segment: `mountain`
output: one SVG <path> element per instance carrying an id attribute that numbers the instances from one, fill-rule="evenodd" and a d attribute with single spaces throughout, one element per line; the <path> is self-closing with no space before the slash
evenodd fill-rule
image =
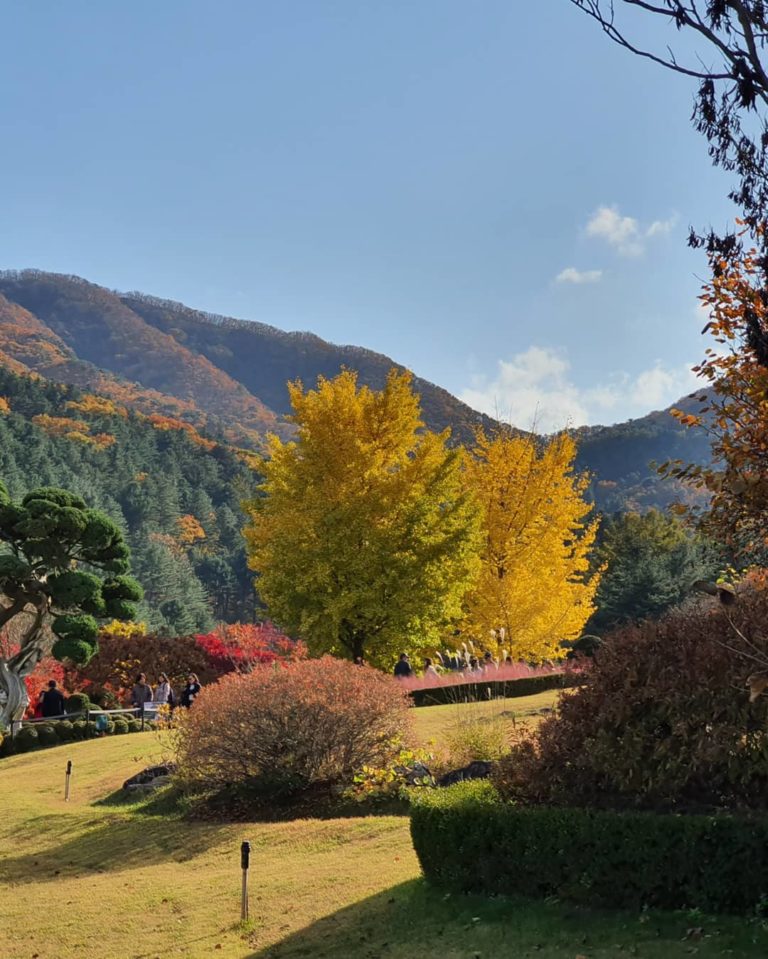
<path id="1" fill-rule="evenodd" d="M 261 323 L 240 321 L 195 311 L 176 303 L 138 294 L 119 294 L 76 277 L 27 270 L 0 273 L 0 357 L 54 380 L 91 388 L 142 409 L 176 416 L 234 443 L 256 449 L 267 430 L 287 432 L 285 416 L 289 411 L 287 381 L 298 378 L 313 386 L 318 376 L 334 377 L 344 366 L 358 371 L 362 383 L 380 389 L 395 362 L 386 356 L 355 347 L 332 345 L 309 333 L 286 333 Z M 421 396 L 425 420 L 430 428 L 440 430 L 450 427 L 458 440 L 469 440 L 476 425 L 492 423 L 437 386 L 416 377 L 414 385 Z"/>
<path id="2" fill-rule="evenodd" d="M 186 424 L 218 443 L 258 451 L 267 431 L 289 434 L 287 381 L 299 379 L 311 387 L 319 375 L 332 377 L 345 367 L 357 370 L 360 382 L 379 389 L 395 362 L 388 357 L 359 347 L 333 345 L 310 333 L 285 332 L 264 324 L 195 311 L 185 305 L 139 293 L 117 293 L 75 277 L 28 270 L 0 272 L 0 366 L 106 396 L 123 407 L 149 416 Z M 698 462 L 709 460 L 709 445 L 704 431 L 682 428 L 666 410 L 614 426 L 575 430 L 579 445 L 578 466 L 593 473 L 591 494 L 598 508 L 607 511 L 665 505 L 685 494 L 676 484 L 660 480 L 649 464 L 677 458 Z M 467 442 L 478 425 L 492 430 L 495 421 L 476 412 L 444 390 L 416 376 L 413 387 L 420 393 L 425 424 L 436 431 L 450 427 L 455 441 Z"/>

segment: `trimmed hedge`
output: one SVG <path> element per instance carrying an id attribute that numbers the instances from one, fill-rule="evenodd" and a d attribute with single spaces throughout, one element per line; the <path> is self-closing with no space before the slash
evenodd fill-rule
<path id="1" fill-rule="evenodd" d="M 47 722 L 24 725 L 13 738 L 7 734 L 0 738 L 0 757 L 29 751 L 34 749 L 57 746 L 76 740 L 89 739 L 101 735 L 97 730 L 95 722 L 82 720 L 71 721 L 67 720 L 52 720 Z M 119 718 L 109 721 L 105 735 L 133 733 L 141 731 L 141 722 L 133 718 Z M 146 723 L 145 729 L 154 728 L 154 724 Z"/>
<path id="2" fill-rule="evenodd" d="M 447 789 L 415 791 L 411 811 L 411 833 L 415 849 L 426 878 L 437 885 L 460 891 L 544 898 L 552 896 L 584 904 L 615 907 L 698 908 L 708 912 L 746 913 L 763 906 L 768 890 L 768 818 L 665 814 L 535 806 L 516 806 L 502 802 L 492 784 L 486 781 L 465 782 Z"/>
<path id="3" fill-rule="evenodd" d="M 532 695 L 555 689 L 564 689 L 584 684 L 584 679 L 579 673 L 563 672 L 509 680 L 479 680 L 475 682 L 459 682 L 449 685 L 432 687 L 410 691 L 415 707 L 461 703 L 467 701 L 473 702 L 499 698 L 513 698 Z"/>

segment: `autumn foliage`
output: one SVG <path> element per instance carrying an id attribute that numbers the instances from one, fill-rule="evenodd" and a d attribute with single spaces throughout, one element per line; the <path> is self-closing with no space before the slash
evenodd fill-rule
<path id="1" fill-rule="evenodd" d="M 521 801 L 562 805 L 601 805 L 680 809 L 768 807 L 768 697 L 760 695 L 751 702 L 746 682 L 755 669 L 752 659 L 734 652 L 737 648 L 749 653 L 749 645 L 739 643 L 728 616 L 764 659 L 768 646 L 763 627 L 768 617 L 768 576 L 753 573 L 738 590 L 738 603 L 726 608 L 709 598 L 679 606 L 659 621 L 648 620 L 619 629 L 599 648 L 586 686 L 564 695 L 557 715 L 544 721 L 533 736 L 516 745 L 498 777 L 505 796 Z"/>
<path id="2" fill-rule="evenodd" d="M 536 438 L 500 432 L 491 438 L 480 432 L 466 466 L 466 480 L 481 506 L 483 521 L 480 574 L 466 601 L 468 612 L 462 630 L 489 649 L 498 645 L 495 636 L 504 635 L 495 651 L 501 654 L 503 645 L 514 660 L 540 661 L 563 656 L 562 641 L 577 639 L 594 609 L 593 601 L 600 577 L 599 571 L 590 571 L 590 556 L 598 526 L 585 495 L 589 477 L 574 472 L 575 442 L 565 433 L 551 439 L 542 449 Z"/>
<path id="3" fill-rule="evenodd" d="M 301 792 L 311 787 L 329 787 L 349 784 L 364 765 L 384 766 L 393 759 L 411 729 L 407 694 L 394 679 L 371 668 L 327 657 L 317 660 L 301 660 L 277 669 L 262 666 L 246 674 L 233 674 L 204 689 L 182 721 L 177 733 L 177 760 L 182 780 L 192 790 L 244 785 L 271 795 Z"/>
<path id="4" fill-rule="evenodd" d="M 478 570 L 479 511 L 461 473 L 462 452 L 448 447 L 447 437 L 424 430 L 410 375 L 392 370 L 381 392 L 358 384 L 356 374 L 347 370 L 332 380 L 319 378 L 316 389 L 305 391 L 300 383 L 289 384 L 297 440 L 287 443 L 271 436 L 262 495 L 245 505 L 250 519 L 245 531 L 251 568 L 259 574 L 258 589 L 274 620 L 307 642 L 313 654 L 328 652 L 388 667 L 403 647 L 431 652 L 448 625 L 461 617 L 462 601 Z"/>
<path id="5" fill-rule="evenodd" d="M 68 684 L 98 697 L 105 691 L 122 701 L 128 695 L 137 673 L 144 672 L 153 686 L 161 672 L 166 673 L 175 689 L 183 686 L 189 673 L 196 673 L 203 684 L 211 683 L 230 672 L 245 672 L 257 665 L 292 661 L 303 658 L 307 653 L 304 645 L 291 640 L 269 623 L 261 624 L 233 624 L 221 627 L 209 633 L 175 637 L 147 635 L 146 631 L 112 625 L 100 635 L 98 651 L 88 664 L 67 677 Z"/>
<path id="6" fill-rule="evenodd" d="M 247 672 L 259 665 L 268 665 L 277 661 L 290 663 L 307 657 L 307 648 L 303 642 L 291 639 L 269 622 L 261 624 L 224 624 L 212 632 L 194 636 L 195 643 L 204 653 L 211 668 L 222 674 L 232 671 Z"/>
<path id="7" fill-rule="evenodd" d="M 764 521 L 768 498 L 768 412 L 765 399 L 768 394 L 768 295 L 764 283 L 765 261 L 753 250 L 742 254 L 736 251 L 729 260 L 710 255 L 710 264 L 713 276 L 700 298 L 709 319 L 702 331 L 711 335 L 714 345 L 706 349 L 704 359 L 695 369 L 708 390 L 701 395 L 697 410 L 674 410 L 680 422 L 687 426 L 705 429 L 711 437 L 714 465 L 710 467 L 672 462 L 662 465 L 665 472 L 705 492 L 709 498 L 709 507 L 702 519 L 704 530 L 745 558 L 760 557 L 768 544 Z"/>

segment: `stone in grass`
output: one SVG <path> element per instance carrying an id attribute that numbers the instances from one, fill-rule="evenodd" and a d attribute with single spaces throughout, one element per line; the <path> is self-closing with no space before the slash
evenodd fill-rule
<path id="1" fill-rule="evenodd" d="M 170 782 L 170 778 L 175 769 L 175 764 L 167 763 L 146 768 L 132 777 L 125 781 L 122 788 L 127 791 L 137 791 L 148 792 L 166 785 Z"/>
<path id="2" fill-rule="evenodd" d="M 421 786 L 434 785 L 434 778 L 428 767 L 420 761 L 416 761 L 410 766 L 395 766 L 395 772 L 402 776 L 406 784 L 412 786 Z"/>
<path id="3" fill-rule="evenodd" d="M 450 771 L 438 779 L 436 785 L 439 787 L 446 787 L 467 780 L 488 778 L 495 766 L 495 762 L 477 760 L 470 763 L 466 766 L 459 769 Z"/>

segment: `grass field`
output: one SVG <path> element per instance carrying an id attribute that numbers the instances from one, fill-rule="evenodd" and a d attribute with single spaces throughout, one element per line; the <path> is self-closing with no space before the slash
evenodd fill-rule
<path id="1" fill-rule="evenodd" d="M 504 721 L 510 725 L 514 722 L 530 722 L 540 717 L 540 710 L 553 707 L 559 694 L 555 691 L 548 691 L 531 696 L 474 703 L 461 703 L 424 707 L 413 710 L 417 735 L 425 743 L 439 740 L 443 732 L 451 725 L 472 722 L 486 722 Z"/>
<path id="2" fill-rule="evenodd" d="M 220 825 L 188 821 L 143 807 L 100 804 L 125 778 L 160 756 L 161 747 L 152 733 L 80 743 L 2 760 L 0 767 L 0 952 L 2 959 L 159 959 L 169 956 L 257 959 L 299 957 L 361 957 L 365 959 L 490 959 L 494 957 L 565 959 L 639 956 L 654 959 L 725 956 L 764 957 L 768 951 L 768 932 L 760 922 L 736 919 L 709 919 L 681 914 L 602 914 L 551 903 L 527 903 L 448 896 L 423 884 L 409 839 L 407 818 L 395 816 Z M 245 838 L 252 842 L 251 922 L 239 924 L 239 843 Z M 418 711 L 426 736 L 438 729 L 438 708 L 450 722 L 454 707 L 434 707 Z M 64 766 L 69 757 L 74 763 L 73 791 L 70 803 L 63 802 Z"/>

